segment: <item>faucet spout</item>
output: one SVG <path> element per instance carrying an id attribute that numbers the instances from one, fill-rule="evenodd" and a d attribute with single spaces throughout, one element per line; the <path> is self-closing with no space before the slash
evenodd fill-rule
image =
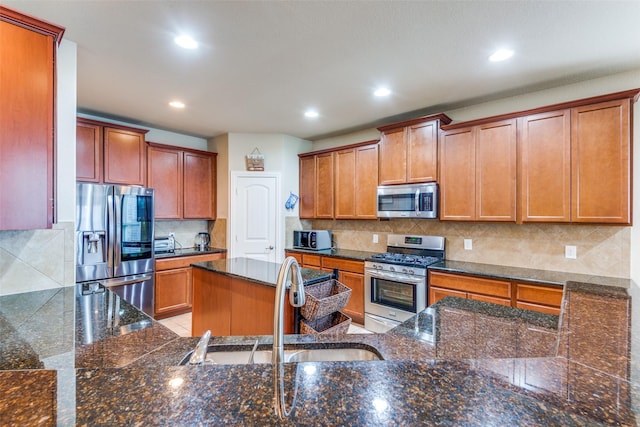
<path id="1" fill-rule="evenodd" d="M 272 362 L 275 364 L 283 361 L 284 350 L 283 346 L 284 334 L 284 298 L 286 290 L 290 288 L 289 301 L 292 306 L 297 307 L 304 305 L 306 297 L 305 296 L 304 287 L 299 264 L 294 257 L 287 257 L 283 263 L 279 271 L 275 295 L 274 321 Z M 288 279 L 291 274 L 292 278 Z"/>
<path id="2" fill-rule="evenodd" d="M 274 378 L 275 406 L 276 414 L 282 419 L 291 413 L 286 411 L 284 399 L 285 394 L 284 389 L 283 366 L 284 352 L 284 314 L 285 294 L 287 289 L 290 288 L 289 297 L 289 301 L 292 306 L 297 307 L 304 305 L 305 301 L 305 294 L 303 282 L 299 265 L 294 257 L 287 257 L 284 261 L 280 269 L 276 288 L 274 318 L 272 360 L 274 372 Z M 292 276 L 291 280 L 288 278 Z"/>

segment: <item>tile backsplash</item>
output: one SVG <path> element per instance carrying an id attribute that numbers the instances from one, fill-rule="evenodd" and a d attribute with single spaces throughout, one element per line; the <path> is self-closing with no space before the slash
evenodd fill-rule
<path id="1" fill-rule="evenodd" d="M 73 222 L 62 222 L 53 225 L 53 229 L 18 231 L 0 231 L 0 295 L 5 295 L 26 292 L 36 290 L 53 289 L 73 285 L 75 281 L 74 240 L 75 230 Z"/>
<path id="2" fill-rule="evenodd" d="M 453 260 L 494 264 L 509 266 L 626 278 L 630 277 L 630 227 L 588 225 L 516 224 L 448 222 L 429 220 L 398 219 L 386 221 L 313 220 L 309 226 L 315 229 L 332 229 L 334 241 L 338 248 L 379 252 L 385 252 L 387 233 L 438 235 L 446 237 L 446 258 Z M 565 259 L 565 245 L 577 246 L 577 259 Z M 472 239 L 472 250 L 464 250 L 464 239 Z M 378 234 L 378 244 L 373 243 L 373 234 Z"/>

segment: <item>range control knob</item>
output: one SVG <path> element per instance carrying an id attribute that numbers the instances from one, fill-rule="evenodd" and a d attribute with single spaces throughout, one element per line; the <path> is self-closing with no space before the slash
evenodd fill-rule
<path id="1" fill-rule="evenodd" d="M 407 269 L 407 274 L 413 275 L 415 273 L 414 270 L 410 269 L 408 271 Z"/>
<path id="2" fill-rule="evenodd" d="M 394 267 L 392 266 L 390 266 L 389 269 L 389 271 L 395 272 L 396 271 Z"/>

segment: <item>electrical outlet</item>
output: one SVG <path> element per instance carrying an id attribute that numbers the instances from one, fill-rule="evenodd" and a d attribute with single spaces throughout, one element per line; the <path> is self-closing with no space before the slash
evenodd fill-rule
<path id="1" fill-rule="evenodd" d="M 577 250 L 576 246 L 568 245 L 566 245 L 565 248 L 565 257 L 571 259 L 576 259 L 577 257 Z"/>
<path id="2" fill-rule="evenodd" d="M 464 239 L 464 249 L 467 250 L 472 250 L 472 239 Z"/>
<path id="3" fill-rule="evenodd" d="M 373 234 L 373 243 L 376 244 L 377 244 L 379 240 L 378 239 L 378 234 Z"/>

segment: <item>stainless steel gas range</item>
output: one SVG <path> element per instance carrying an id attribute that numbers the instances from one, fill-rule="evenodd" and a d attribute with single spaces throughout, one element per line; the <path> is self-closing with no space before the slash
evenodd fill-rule
<path id="1" fill-rule="evenodd" d="M 445 238 L 440 236 L 405 235 L 389 234 L 387 241 L 387 252 L 375 255 L 365 261 L 365 328 L 374 332 L 385 332 L 405 321 L 423 310 L 427 307 L 427 266 L 445 259 Z"/>

